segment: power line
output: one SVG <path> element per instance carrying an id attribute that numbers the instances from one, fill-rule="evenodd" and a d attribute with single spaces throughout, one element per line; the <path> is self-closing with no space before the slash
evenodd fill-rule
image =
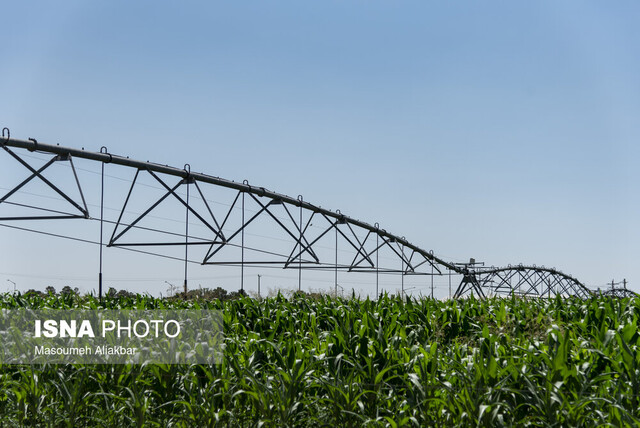
<path id="1" fill-rule="evenodd" d="M 90 240 L 58 234 L 27 228 L 9 225 L 0 223 L 1 228 L 2 227 L 24 231 L 35 233 L 52 237 L 61 238 L 74 241 L 96 245 L 100 245 L 100 243 L 96 241 Z M 170 256 L 163 254 L 126 247 L 114 247 L 116 248 L 133 252 L 156 256 L 168 259 L 176 260 L 184 262 L 184 259 L 182 258 Z M 196 264 L 200 264 L 200 261 L 195 261 L 189 260 L 188 262 Z"/>

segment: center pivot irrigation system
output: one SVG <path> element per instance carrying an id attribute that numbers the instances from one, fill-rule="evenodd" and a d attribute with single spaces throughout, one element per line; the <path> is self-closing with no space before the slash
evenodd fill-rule
<path id="1" fill-rule="evenodd" d="M 452 275 L 463 277 L 453 296 L 458 298 L 468 294 L 484 297 L 495 294 L 509 294 L 544 297 L 559 294 L 586 297 L 594 292 L 576 279 L 555 269 L 532 266 L 485 267 L 471 259 L 470 263 L 451 263 L 379 227 L 315 205 L 303 200 L 302 196 L 294 198 L 259 187 L 191 171 L 188 164 L 181 168 L 134 160 L 109 153 L 106 147 L 97 152 L 40 143 L 34 139 L 22 140 L 11 138 L 9 130 L 4 127 L 0 144 L 5 155 L 21 164 L 28 176 L 8 190 L 0 199 L 0 204 L 11 208 L 10 214 L 0 210 L 0 226 L 29 231 L 35 230 L 16 225 L 20 222 L 71 220 L 92 220 L 100 223 L 99 248 L 99 295 L 102 296 L 102 256 L 105 246 L 149 253 L 151 248 L 183 248 L 184 274 L 184 291 L 188 288 L 188 264 L 240 266 L 243 282 L 245 266 L 277 267 L 298 270 L 298 288 L 303 270 L 326 270 L 335 272 L 336 293 L 338 285 L 338 272 L 374 273 L 377 294 L 379 294 L 379 274 L 420 275 L 431 276 Z M 105 219 L 105 168 L 125 167 L 130 177 L 117 218 Z M 101 163 L 99 217 L 93 217 L 89 211 L 81 181 L 74 163 L 74 158 Z M 23 203 L 15 200 L 22 189 L 31 182 L 37 182 L 62 204 L 53 209 L 45 203 Z M 180 208 L 180 218 L 172 218 L 174 224 L 179 221 L 181 230 L 145 225 L 169 201 Z M 246 241 L 250 229 L 280 234 L 277 242 L 262 240 L 253 245 Z M 45 176 L 53 165 L 67 164 L 67 177 L 58 182 Z M 32 166 L 25 158 L 33 157 L 33 151 L 48 158 L 42 166 Z M 211 194 L 225 192 L 229 195 L 227 204 L 216 204 Z M 152 182 L 160 193 L 151 198 L 145 180 Z M 629 289 L 609 290 L 614 295 L 629 295 Z M 63 237 L 47 230 L 36 232 Z M 92 195 L 99 191 L 92 188 Z"/>

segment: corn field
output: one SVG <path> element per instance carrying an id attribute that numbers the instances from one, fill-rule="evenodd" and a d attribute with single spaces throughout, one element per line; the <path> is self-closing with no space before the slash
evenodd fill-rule
<path id="1" fill-rule="evenodd" d="M 246 297 L 224 301 L 185 301 L 136 296 L 109 297 L 101 301 L 87 296 L 0 296 L 1 308 L 114 309 L 215 309 L 224 311 L 224 359 L 219 365 L 0 365 L 0 426 L 75 427 L 93 426 L 110 427 L 278 427 L 523 426 L 627 426 L 640 424 L 640 337 L 636 331 L 640 314 L 640 300 L 595 297 L 589 300 L 555 298 L 531 300 L 515 298 L 452 301 L 420 300 L 385 295 L 377 300 L 277 296 L 259 301 Z"/>

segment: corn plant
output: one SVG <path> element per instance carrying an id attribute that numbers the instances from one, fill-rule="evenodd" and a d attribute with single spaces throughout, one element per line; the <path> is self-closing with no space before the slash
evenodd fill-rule
<path id="1" fill-rule="evenodd" d="M 160 299 L 140 295 L 108 296 L 101 300 L 89 296 L 0 294 L 0 308 L 103 309 L 215 309 L 223 311 L 224 338 L 222 363 L 215 365 L 0 365 L 0 426 L 119 426 L 206 427 L 229 426 L 360 426 L 383 427 L 414 426 L 631 426 L 640 424 L 640 336 L 637 331 L 640 300 L 594 297 L 588 300 L 555 298 L 549 299 L 492 298 L 442 301 L 382 295 L 379 299 L 310 298 L 300 294 L 287 299 L 282 295 L 260 300 L 245 297 L 223 301 Z"/>

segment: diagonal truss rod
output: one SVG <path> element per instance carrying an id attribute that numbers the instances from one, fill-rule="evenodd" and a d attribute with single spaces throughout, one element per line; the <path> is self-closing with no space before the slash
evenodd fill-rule
<path id="1" fill-rule="evenodd" d="M 170 187 L 159 177 L 155 173 L 148 171 L 165 189 L 166 193 L 163 195 L 146 210 L 117 234 L 116 233 L 120 224 L 141 170 L 137 170 L 126 198 L 122 209 L 110 240 L 108 246 L 136 246 L 151 245 L 151 243 L 117 243 L 118 240 L 126 233 L 133 228 L 154 209 L 170 196 L 172 196 L 182 204 L 211 231 L 218 237 L 224 240 L 222 232 L 215 228 L 188 204 L 181 196 L 176 193 L 176 189 L 182 185 L 190 182 L 188 178 L 180 180 L 176 185 Z M 195 242 L 187 243 L 183 242 L 161 243 L 153 243 L 153 245 L 200 245 L 206 243 L 211 243 L 210 242 Z M 204 198 L 206 206 L 217 226 L 217 222 Z M 197 190 L 202 194 L 199 188 L 196 183 Z"/>
<path id="2" fill-rule="evenodd" d="M 2 148 L 11 156 L 31 172 L 31 175 L 16 186 L 0 199 L 0 203 L 6 202 L 10 197 L 35 178 L 39 179 L 79 211 L 82 216 L 72 214 L 56 216 L 22 217 L 5 217 L 1 220 L 47 219 L 76 218 L 89 218 L 89 213 L 82 189 L 73 163 L 71 154 L 58 154 L 52 158 L 37 170 L 7 147 L 2 144 Z M 58 187 L 41 174 L 57 161 L 69 161 L 71 166 L 76 185 L 82 200 L 82 205 L 79 204 Z"/>

